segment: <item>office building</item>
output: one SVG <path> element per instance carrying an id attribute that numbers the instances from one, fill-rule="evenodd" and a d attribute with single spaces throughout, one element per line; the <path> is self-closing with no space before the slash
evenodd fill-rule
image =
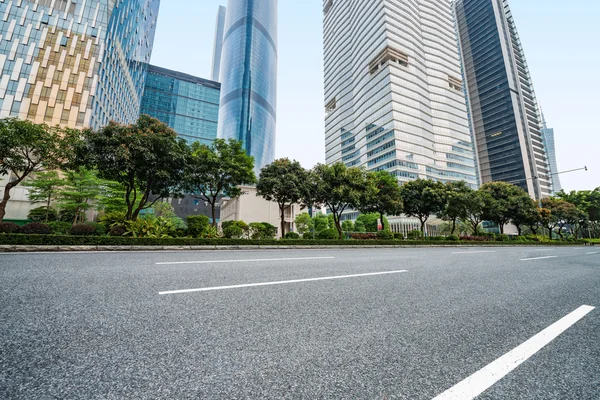
<path id="1" fill-rule="evenodd" d="M 562 190 L 559 173 L 557 165 L 557 162 L 555 146 L 554 129 L 548 127 L 544 116 L 542 112 L 542 128 L 541 130 L 544 147 L 546 151 L 548 161 L 548 165 L 550 173 L 551 195 L 554 195 Z"/>
<path id="2" fill-rule="evenodd" d="M 39 123 L 74 128 L 100 128 L 112 120 L 123 123 L 131 123 L 138 119 L 147 65 L 150 59 L 160 0 L 40 0 L 30 1 L 0 1 L 0 118 L 15 117 Z M 7 208 L 7 219 L 25 219 L 30 208 L 25 187 L 17 187 Z M 0 177 L 0 189 L 4 186 Z"/>
<path id="3" fill-rule="evenodd" d="M 277 69 L 277 20 L 278 0 L 229 0 L 227 10 L 221 64 L 221 97 L 219 115 L 218 137 L 240 140 L 247 153 L 255 157 L 255 169 L 258 175 L 260 169 L 274 160 L 275 150 Z"/>
<path id="4" fill-rule="evenodd" d="M 222 54 L 224 32 L 225 26 L 226 8 L 220 5 L 219 7 L 216 19 L 215 36 L 214 35 L 213 55 L 211 73 L 211 80 L 215 81 L 220 82 L 220 70 Z"/>
<path id="5" fill-rule="evenodd" d="M 149 64 L 140 113 L 149 115 L 162 121 L 174 130 L 181 137 L 190 143 L 198 141 L 204 144 L 211 144 L 216 137 L 219 107 L 220 84 L 215 82 L 178 72 L 155 66 Z"/>
<path id="6" fill-rule="evenodd" d="M 348 166 L 364 167 L 372 171 L 388 170 L 402 182 L 419 178 L 443 181 L 465 181 L 473 187 L 477 186 L 474 160 L 450 0 L 435 1 L 423 0 L 364 0 L 357 2 L 326 0 L 324 4 L 324 23 L 326 162 L 330 164 L 341 161 Z"/>
<path id="7" fill-rule="evenodd" d="M 539 109 L 523 50 L 507 0 L 458 0 L 454 3 L 472 123 L 472 127 L 481 182 L 502 181 L 513 183 L 522 187 L 534 198 L 539 199 L 552 194 L 546 152 L 543 142 Z"/>

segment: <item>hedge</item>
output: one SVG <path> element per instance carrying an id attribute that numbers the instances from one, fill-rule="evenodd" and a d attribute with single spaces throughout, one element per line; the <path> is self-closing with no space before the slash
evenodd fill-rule
<path id="1" fill-rule="evenodd" d="M 103 236 L 84 236 L 50 235 L 0 234 L 0 245 L 38 245 L 71 246 L 85 245 L 90 246 L 241 246 L 245 245 L 296 246 L 326 245 L 337 246 L 343 246 L 380 245 L 384 246 L 397 245 L 448 245 L 457 246 L 482 245 L 487 246 L 512 244 L 510 242 L 450 242 L 446 240 L 440 241 L 417 241 L 409 240 L 405 241 L 395 240 L 312 240 L 300 239 L 272 240 L 218 239 L 168 238 L 164 239 L 154 238 L 119 237 Z M 581 240 L 575 242 L 511 242 L 517 246 L 528 245 L 536 246 L 553 245 L 570 245 L 587 243 L 587 241 Z"/>

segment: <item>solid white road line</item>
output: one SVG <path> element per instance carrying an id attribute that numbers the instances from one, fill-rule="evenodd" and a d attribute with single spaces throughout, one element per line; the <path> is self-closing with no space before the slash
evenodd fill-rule
<path id="1" fill-rule="evenodd" d="M 520 261 L 538 260 L 543 259 L 547 259 L 556 258 L 559 256 L 545 256 L 541 257 L 537 257 L 531 258 L 520 259 Z"/>
<path id="2" fill-rule="evenodd" d="M 463 252 L 452 252 L 452 254 L 471 254 L 488 253 L 494 253 L 497 251 L 465 251 Z"/>
<path id="3" fill-rule="evenodd" d="M 254 262 L 277 261 L 284 261 L 307 260 L 333 259 L 336 257 L 304 257 L 302 258 L 284 258 L 262 259 L 254 259 L 232 260 L 213 260 L 193 261 L 171 262 L 159 262 L 154 264 L 159 265 L 166 265 L 189 264 L 195 264 L 218 263 L 225 263 L 248 262 Z"/>
<path id="4" fill-rule="evenodd" d="M 303 279 L 257 283 L 246 284 L 227 286 L 213 287 L 193 289 L 176 290 L 159 292 L 159 295 L 176 294 L 194 292 L 201 292 L 221 290 L 262 286 L 286 284 L 305 282 L 350 278 L 381 275 L 403 273 L 408 271 L 406 270 L 397 270 L 395 271 L 390 271 L 370 273 L 324 277 Z"/>
<path id="5" fill-rule="evenodd" d="M 584 305 L 566 316 L 534 336 L 508 353 L 507 353 L 443 393 L 435 397 L 433 400 L 468 400 L 473 399 L 481 394 L 536 353 L 594 309 L 595 307 Z"/>
<path id="6" fill-rule="evenodd" d="M 589 252 L 587 253 L 585 254 L 587 255 L 600 254 L 600 252 Z"/>

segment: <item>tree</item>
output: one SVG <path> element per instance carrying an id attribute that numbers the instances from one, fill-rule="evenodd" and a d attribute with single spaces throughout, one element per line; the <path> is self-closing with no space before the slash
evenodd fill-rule
<path id="1" fill-rule="evenodd" d="M 489 201 L 489 193 L 478 190 L 476 191 L 472 191 L 465 199 L 466 205 L 465 209 L 466 215 L 466 219 L 470 225 L 473 231 L 473 235 L 477 235 L 479 231 L 479 225 L 483 222 L 486 209 L 486 205 Z"/>
<path id="2" fill-rule="evenodd" d="M 524 191 L 521 195 L 513 197 L 511 200 L 510 208 L 511 220 L 517 229 L 520 237 L 522 233 L 523 225 L 532 226 L 539 222 L 539 215 L 538 206 L 534 200 Z"/>
<path id="3" fill-rule="evenodd" d="M 299 234 L 303 235 L 310 232 L 314 229 L 314 222 L 308 212 L 304 212 L 297 215 L 295 221 L 296 229 Z"/>
<path id="4" fill-rule="evenodd" d="M 387 171 L 381 171 L 377 172 L 370 172 L 366 174 L 366 183 L 365 188 L 361 194 L 359 200 L 358 208 L 361 213 L 377 213 L 382 223 L 383 230 L 386 231 L 386 221 L 383 215 L 398 215 L 402 213 L 402 200 L 400 187 L 397 178 Z"/>
<path id="5" fill-rule="evenodd" d="M 266 166 L 261 170 L 257 185 L 257 196 L 262 196 L 265 200 L 275 202 L 279 205 L 280 218 L 281 238 L 285 237 L 285 210 L 294 204 L 299 203 L 306 197 L 306 192 L 308 177 L 308 172 L 296 161 L 290 161 L 288 158 L 276 159 L 273 163 Z"/>
<path id="6" fill-rule="evenodd" d="M 528 195 L 523 189 L 509 183 L 503 182 L 490 182 L 481 186 L 480 190 L 489 194 L 484 215 L 485 219 L 496 223 L 499 227 L 501 234 L 504 234 L 504 227 L 512 220 L 519 205 L 519 200 Z"/>
<path id="7" fill-rule="evenodd" d="M 11 190 L 25 180 L 30 174 L 57 168 L 64 158 L 64 148 L 61 144 L 59 129 L 51 128 L 43 124 L 35 124 L 31 121 L 12 119 L 1 119 L 0 124 L 0 176 L 8 175 L 9 179 L 4 188 L 4 192 L 0 204 L 0 223 L 4 219 L 6 212 L 6 207 L 11 196 Z"/>
<path id="8" fill-rule="evenodd" d="M 560 199 L 551 197 L 549 198 L 542 199 L 542 210 L 540 210 L 542 223 L 549 231 L 549 238 L 552 239 L 553 228 L 560 227 L 558 234 L 562 239 L 562 228 L 566 223 L 568 216 L 568 210 L 570 203 Z"/>
<path id="9" fill-rule="evenodd" d="M 443 183 L 430 180 L 419 179 L 405 183 L 401 186 L 401 190 L 404 207 L 404 211 L 407 216 L 418 218 L 421 223 L 421 232 L 425 232 L 425 225 L 430 216 L 434 214 L 441 214 L 446 203 L 446 189 Z"/>
<path id="10" fill-rule="evenodd" d="M 183 180 L 185 163 L 189 153 L 189 148 L 183 139 L 177 139 L 176 133 L 161 121 L 143 114 L 135 124 L 126 126 L 111 122 L 99 131 L 84 131 L 84 142 L 77 151 L 78 164 L 97 170 L 99 178 L 120 183 L 125 188 L 126 220 L 136 220 L 142 210 L 152 207 L 154 203 L 174 193 L 178 193 Z M 151 194 L 155 199 L 150 201 Z"/>
<path id="11" fill-rule="evenodd" d="M 216 212 L 216 206 L 221 197 L 225 195 L 233 198 L 241 196 L 242 192 L 239 186 L 252 184 L 256 182 L 254 171 L 254 158 L 246 154 L 241 142 L 233 140 L 216 139 L 210 146 L 196 142 L 192 143 L 191 155 L 187 164 L 184 183 L 187 193 L 210 204 L 212 212 L 212 226 L 217 227 Z"/>
<path id="12" fill-rule="evenodd" d="M 28 197 L 32 203 L 37 203 L 44 202 L 46 211 L 44 221 L 48 223 L 49 212 L 52 200 L 54 200 L 59 186 L 62 182 L 57 171 L 49 171 L 47 172 L 41 172 L 35 173 L 34 178 L 26 184 L 29 188 Z"/>
<path id="13" fill-rule="evenodd" d="M 464 181 L 459 181 L 457 182 L 450 182 L 446 183 L 446 203 L 439 216 L 442 220 L 451 222 L 451 229 L 450 234 L 453 235 L 456 229 L 457 221 L 467 218 L 467 199 L 474 190 Z"/>
<path id="14" fill-rule="evenodd" d="M 66 171 L 66 176 L 61 185 L 61 188 L 57 191 L 58 204 L 60 208 L 74 214 L 73 224 L 77 224 L 82 219 L 85 212 L 92 208 L 92 201 L 95 200 L 100 191 L 101 182 L 98 178 L 95 172 L 88 170 L 81 166 L 77 171 Z"/>
<path id="15" fill-rule="evenodd" d="M 330 210 L 340 241 L 343 237 L 343 233 L 341 225 L 341 218 L 343 211 L 350 207 L 356 207 L 359 203 L 361 193 L 365 190 L 366 184 L 366 177 L 363 170 L 356 168 L 349 168 L 340 162 L 330 165 L 319 164 L 310 172 L 309 189 L 305 197 L 305 205 L 311 205 L 318 204 L 326 206 Z"/>
<path id="16" fill-rule="evenodd" d="M 344 220 L 342 223 L 342 230 L 345 232 L 353 232 L 354 230 L 354 223 L 350 220 Z"/>
<path id="17" fill-rule="evenodd" d="M 369 213 L 365 214 L 360 214 L 357 218 L 356 222 L 360 222 L 360 226 L 364 226 L 366 232 L 378 232 L 378 221 L 380 217 L 380 213 Z M 387 219 L 384 215 L 382 222 L 382 226 L 387 226 L 389 231 L 389 224 Z M 385 228 L 382 230 L 386 230 Z"/>

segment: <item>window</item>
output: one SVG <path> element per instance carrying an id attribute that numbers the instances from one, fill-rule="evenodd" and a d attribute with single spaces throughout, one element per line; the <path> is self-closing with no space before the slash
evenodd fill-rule
<path id="1" fill-rule="evenodd" d="M 409 60 L 408 55 L 398 50 L 388 46 L 374 58 L 369 65 L 369 72 L 374 75 L 379 69 L 388 63 L 392 64 L 398 64 L 404 67 L 408 67 Z"/>
<path id="2" fill-rule="evenodd" d="M 323 11 L 324 15 L 326 15 L 330 10 L 333 5 L 333 0 L 328 0 L 324 6 Z"/>
<path id="3" fill-rule="evenodd" d="M 325 109 L 326 113 L 328 114 L 332 112 L 336 109 L 336 98 L 334 97 L 333 99 L 326 104 Z"/>
<path id="4" fill-rule="evenodd" d="M 449 87 L 453 89 L 458 91 L 462 91 L 462 84 L 463 86 L 462 80 L 449 76 L 448 77 Z"/>

